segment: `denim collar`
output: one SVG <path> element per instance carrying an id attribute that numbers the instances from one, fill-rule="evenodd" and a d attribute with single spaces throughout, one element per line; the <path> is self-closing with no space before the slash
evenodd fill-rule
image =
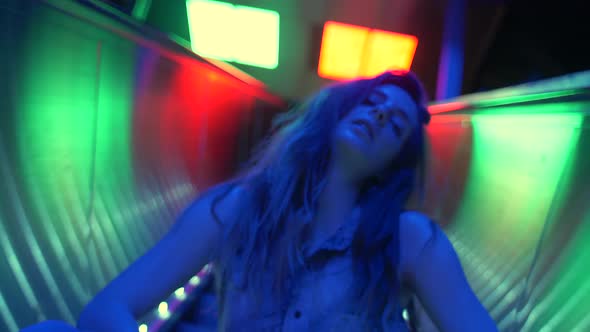
<path id="1" fill-rule="evenodd" d="M 356 207 L 352 213 L 351 218 L 341 224 L 334 234 L 324 241 L 316 245 L 306 244 L 304 246 L 305 256 L 310 257 L 322 251 L 345 251 L 350 248 L 355 235 L 360 223 L 360 208 Z"/>

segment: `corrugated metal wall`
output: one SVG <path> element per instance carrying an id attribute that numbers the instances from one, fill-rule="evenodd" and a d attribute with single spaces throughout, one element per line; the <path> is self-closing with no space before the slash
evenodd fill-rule
<path id="1" fill-rule="evenodd" d="M 501 331 L 589 331 L 590 323 L 586 313 L 590 310 L 590 281 L 588 264 L 590 257 L 590 72 L 464 97 L 431 107 L 435 115 L 429 129 L 432 152 L 432 176 L 426 210 L 443 225 L 459 254 L 471 284 L 498 324 Z"/>
<path id="2" fill-rule="evenodd" d="M 85 303 L 112 278 L 157 241 L 174 221 L 180 209 L 206 187 L 227 177 L 247 155 L 251 146 L 264 132 L 272 115 L 282 107 L 282 101 L 259 86 L 248 84 L 195 57 L 153 32 L 72 2 L 61 2 L 62 8 L 36 1 L 14 1 L 0 7 L 0 180 L 0 331 L 13 331 L 45 319 L 62 319 L 73 322 Z"/>
<path id="3" fill-rule="evenodd" d="M 181 208 L 204 188 L 227 177 L 265 131 L 272 116 L 283 103 L 257 85 L 248 84 L 200 60 L 154 32 L 72 2 L 7 1 L 0 8 L 0 175 L 0 330 L 13 331 L 47 318 L 72 321 L 94 293 L 163 235 Z M 584 73 L 554 80 L 466 97 L 430 108 L 436 114 L 428 130 L 431 148 L 431 172 L 425 211 L 444 226 L 460 256 L 470 282 L 503 331 L 589 331 L 590 281 L 588 274 L 590 227 L 590 74 Z"/>

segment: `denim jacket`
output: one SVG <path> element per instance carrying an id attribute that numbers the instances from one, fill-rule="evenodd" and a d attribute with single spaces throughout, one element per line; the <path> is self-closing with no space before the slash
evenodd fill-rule
<path id="1" fill-rule="evenodd" d="M 262 303 L 254 304 L 244 288 L 239 286 L 238 275 L 226 281 L 223 293 L 219 294 L 224 305 L 220 310 L 219 331 L 281 331 L 285 332 L 298 331 L 379 331 L 408 332 L 407 326 L 402 318 L 398 297 L 393 318 L 389 319 L 383 329 L 381 313 L 369 313 L 369 319 L 365 319 L 359 313 L 364 309 L 359 300 L 361 287 L 368 279 L 354 272 L 351 245 L 353 237 L 359 222 L 359 218 L 352 218 L 351 222 L 345 224 L 331 237 L 316 247 L 308 247 L 304 250 L 309 267 L 295 278 L 287 304 L 273 297 L 269 289 Z"/>

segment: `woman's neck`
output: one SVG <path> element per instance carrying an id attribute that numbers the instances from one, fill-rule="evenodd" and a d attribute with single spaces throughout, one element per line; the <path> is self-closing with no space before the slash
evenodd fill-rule
<path id="1" fill-rule="evenodd" d="M 319 233 L 318 236 L 329 235 L 336 231 L 340 225 L 348 219 L 355 207 L 359 192 L 358 185 L 347 177 L 345 172 L 335 166 L 331 166 L 326 175 L 326 183 L 319 198 L 316 214 L 313 221 L 313 225 L 314 233 Z"/>

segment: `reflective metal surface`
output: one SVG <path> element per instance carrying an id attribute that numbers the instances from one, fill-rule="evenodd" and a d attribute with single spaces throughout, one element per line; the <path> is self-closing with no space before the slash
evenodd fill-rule
<path id="1" fill-rule="evenodd" d="M 48 318 L 73 321 L 89 298 L 165 233 L 182 207 L 203 189 L 225 178 L 248 156 L 252 145 L 263 135 L 273 114 L 284 105 L 258 85 L 233 77 L 131 23 L 89 10 L 73 2 L 58 8 L 45 2 L 12 0 L 0 6 L 0 187 L 0 331 L 12 331 Z M 590 331 L 590 281 L 588 264 L 590 257 L 590 74 L 583 74 L 462 98 L 432 107 L 433 119 L 428 131 L 431 150 L 430 177 L 424 210 L 444 226 L 458 252 L 472 287 L 504 331 Z"/>
<path id="2" fill-rule="evenodd" d="M 432 174 L 426 210 L 445 227 L 460 256 L 468 277 L 477 294 L 496 320 L 501 331 L 589 331 L 590 323 L 586 313 L 590 310 L 590 282 L 588 266 L 590 246 L 590 71 L 545 81 L 461 98 L 430 107 L 435 116 L 429 130 L 432 152 Z"/>
<path id="3" fill-rule="evenodd" d="M 172 47 L 152 32 L 105 14 L 100 14 L 74 2 L 61 2 L 62 8 L 40 1 L 12 1 L 0 5 L 0 77 L 0 252 L 0 331 L 13 331 L 45 319 L 62 319 L 72 322 L 89 298 L 159 239 L 168 229 L 181 209 L 202 190 L 230 175 L 265 131 L 272 115 L 283 107 L 282 101 L 262 88 L 232 76 L 181 49 Z"/>

